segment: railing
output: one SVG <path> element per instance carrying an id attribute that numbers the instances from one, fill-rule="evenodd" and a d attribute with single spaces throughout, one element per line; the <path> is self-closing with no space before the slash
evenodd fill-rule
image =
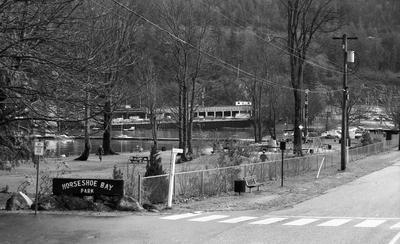
<path id="1" fill-rule="evenodd" d="M 187 197 L 195 197 L 205 195 L 215 195 L 224 192 L 228 192 L 233 190 L 234 180 L 242 178 L 248 175 L 256 175 L 258 181 L 266 181 L 279 180 L 281 171 L 281 160 L 276 161 L 260 162 L 227 167 L 175 173 L 175 179 L 174 196 Z M 302 157 L 288 158 L 284 159 L 283 167 L 284 173 L 284 177 L 290 177 L 297 176 L 312 171 L 317 171 L 321 165 L 321 170 L 334 167 L 339 169 L 341 157 L 340 150 L 326 153 L 312 154 Z M 161 202 L 165 200 L 168 192 L 168 174 L 140 178 L 136 188 L 132 193 L 149 198 L 156 202 Z M 385 141 L 357 148 L 349 149 L 348 154 L 348 161 L 352 162 L 371 155 L 391 150 L 394 147 L 398 147 L 398 140 L 396 134 L 391 141 Z"/>

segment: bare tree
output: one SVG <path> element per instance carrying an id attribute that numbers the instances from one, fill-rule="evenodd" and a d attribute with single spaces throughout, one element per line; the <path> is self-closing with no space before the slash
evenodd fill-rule
<path id="1" fill-rule="evenodd" d="M 72 96 L 74 92 L 79 90 L 79 83 L 74 79 L 77 69 L 75 63 L 79 58 L 70 55 L 69 50 L 75 43 L 71 37 L 73 32 L 74 19 L 73 14 L 82 3 L 70 0 L 61 1 L 3 1 L 0 5 L 0 89 L 3 96 L 0 117 L 0 146 L 8 148 L 11 154 L 22 150 L 26 152 L 30 149 L 29 140 L 25 141 L 23 134 L 31 134 L 34 123 L 41 123 L 46 129 L 48 125 L 65 121 L 80 121 L 79 117 L 71 116 L 71 110 L 61 109 L 67 107 L 81 107 L 82 99 Z"/>
<path id="2" fill-rule="evenodd" d="M 371 113 L 371 106 L 366 105 L 367 103 L 365 93 L 366 90 L 364 90 L 362 85 L 358 84 L 354 84 L 349 90 L 349 94 L 347 106 L 346 116 L 347 120 L 346 122 L 348 126 L 347 127 L 347 134 L 349 146 L 351 145 L 351 140 L 349 136 L 349 127 L 354 126 L 360 123 L 362 119 L 368 119 L 368 114 Z M 335 94 L 332 98 L 336 107 L 341 107 L 342 99 L 341 94 Z"/>
<path id="3" fill-rule="evenodd" d="M 158 148 L 158 136 L 157 132 L 158 128 L 157 117 L 160 107 L 159 95 L 158 88 L 158 82 L 157 71 L 152 60 L 147 56 L 143 54 L 143 57 L 136 67 L 138 80 L 142 84 L 139 86 L 144 87 L 145 97 L 146 102 L 145 103 L 146 108 L 147 108 L 150 119 L 151 131 L 152 133 L 153 147 L 156 151 Z"/>
<path id="4" fill-rule="evenodd" d="M 99 15 L 94 26 L 95 38 L 91 44 L 93 48 L 96 48 L 96 54 L 92 58 L 92 71 L 97 83 L 102 86 L 101 92 L 100 96 L 104 99 L 103 110 L 103 118 L 102 122 L 103 126 L 103 143 L 104 154 L 116 154 L 111 147 L 112 121 L 113 112 L 125 99 L 128 90 L 123 88 L 127 85 L 132 67 L 136 62 L 136 48 L 135 44 L 137 28 L 140 20 L 133 12 L 127 10 L 136 4 L 134 2 L 126 1 L 127 3 L 118 2 L 119 4 L 107 1 L 96 1 L 97 9 L 96 13 Z"/>
<path id="5" fill-rule="evenodd" d="M 302 97 L 304 65 L 308 49 L 317 31 L 331 31 L 334 29 L 327 29 L 328 25 L 334 26 L 334 22 L 337 18 L 337 12 L 334 5 L 334 0 L 282 0 L 280 1 L 286 12 L 287 18 L 287 31 L 288 35 L 287 40 L 287 49 L 290 54 L 289 56 L 291 80 L 291 84 L 293 88 L 295 113 L 294 120 L 294 153 L 300 155 L 302 154 L 302 136 L 299 126 L 302 122 Z"/>
<path id="6" fill-rule="evenodd" d="M 198 89 L 197 90 L 198 79 L 201 74 L 201 69 L 204 63 L 202 53 L 198 50 L 204 50 L 207 46 L 207 31 L 211 21 L 208 8 L 199 7 L 197 2 L 192 0 L 188 1 L 178 0 L 164 0 L 159 6 L 161 18 L 165 27 L 174 37 L 169 36 L 165 41 L 171 45 L 171 54 L 173 62 L 170 67 L 175 72 L 175 79 L 178 85 L 178 119 L 179 141 L 179 147 L 184 149 L 184 160 L 188 154 L 193 154 L 192 142 L 192 129 L 194 110 L 197 105 Z"/>
<path id="7" fill-rule="evenodd" d="M 390 86 L 392 87 L 387 87 L 385 93 L 384 91 L 385 96 L 383 98 L 382 103 L 384 107 L 386 113 L 392 121 L 397 129 L 399 129 L 400 127 L 400 87 L 396 86 Z"/>

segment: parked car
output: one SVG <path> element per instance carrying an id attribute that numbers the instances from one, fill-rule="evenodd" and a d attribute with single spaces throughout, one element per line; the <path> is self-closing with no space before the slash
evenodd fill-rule
<path id="1" fill-rule="evenodd" d="M 322 133 L 321 136 L 322 137 L 326 138 L 327 139 L 337 139 L 341 138 L 341 130 L 337 130 L 335 129 L 333 130 L 327 131 Z"/>

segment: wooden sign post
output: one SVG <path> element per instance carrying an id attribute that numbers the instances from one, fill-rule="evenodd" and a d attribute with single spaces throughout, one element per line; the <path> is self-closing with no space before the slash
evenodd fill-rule
<path id="1" fill-rule="evenodd" d="M 38 204 L 38 194 L 39 176 L 39 163 L 40 161 L 39 156 L 43 156 L 44 152 L 44 142 L 36 141 L 34 145 L 34 159 L 36 162 L 36 184 L 35 203 L 35 215 L 37 214 Z"/>

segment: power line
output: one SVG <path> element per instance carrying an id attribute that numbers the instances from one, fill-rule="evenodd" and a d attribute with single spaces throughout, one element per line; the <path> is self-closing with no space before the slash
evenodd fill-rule
<path id="1" fill-rule="evenodd" d="M 237 67 L 225 61 L 220 58 L 210 54 L 203 50 L 180 38 L 174 34 L 157 24 L 148 19 L 144 16 L 138 13 L 132 9 L 121 3 L 115 0 L 112 0 L 114 3 L 137 16 L 145 21 L 174 39 L 196 50 L 200 53 L 206 56 L 210 59 L 215 61 L 224 68 L 229 69 L 234 72 L 239 71 L 249 77 L 259 81 L 262 81 L 268 84 L 282 88 L 291 90 L 295 90 L 300 91 L 305 93 L 306 89 L 295 89 L 295 88 L 275 83 L 266 79 L 260 79 L 255 75 Z M 318 93 L 322 94 L 331 93 L 342 91 L 342 88 L 337 90 L 325 91 L 310 91 L 310 93 Z M 96 4 L 100 6 L 100 4 L 91 0 Z M 101 6 L 104 8 L 106 6 Z M 123 16 L 117 15 L 121 17 Z"/>
<path id="2" fill-rule="evenodd" d="M 254 36 L 268 44 L 284 52 L 285 54 L 294 56 L 313 66 L 329 71 L 340 74 L 344 73 L 343 72 L 338 70 L 323 66 L 317 63 L 307 60 L 307 56 L 303 58 L 293 53 L 288 52 L 286 48 L 273 43 L 272 42 L 275 37 L 270 38 L 272 35 L 268 33 L 264 33 L 268 38 L 268 40 L 267 40 L 261 36 L 254 32 Z M 242 28 L 246 28 L 247 27 L 233 20 L 229 17 L 222 13 L 215 10 L 212 10 L 215 12 L 220 15 L 226 19 L 230 22 Z M 210 4 L 206 5 L 205 3 L 201 2 L 200 3 L 208 7 L 212 6 Z M 289 48 L 292 52 L 296 51 L 291 48 Z M 337 64 L 330 61 L 332 64 L 337 65 Z M 246 22 L 248 25 L 248 21 L 243 21 Z"/>

